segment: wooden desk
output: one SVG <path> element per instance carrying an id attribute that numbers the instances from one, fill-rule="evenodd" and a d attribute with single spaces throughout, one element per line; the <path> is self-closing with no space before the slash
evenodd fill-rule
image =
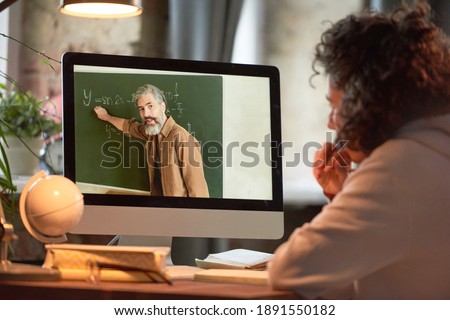
<path id="1" fill-rule="evenodd" d="M 99 284 L 94 284 L 82 281 L 29 282 L 21 281 L 0 281 L 0 300 L 14 299 L 67 300 L 72 299 L 76 300 L 103 299 L 111 300 L 116 299 L 131 300 L 158 299 L 162 300 L 191 299 L 216 299 L 220 300 L 225 299 L 297 299 L 301 298 L 292 292 L 274 290 L 266 286 L 219 283 L 214 283 L 186 280 L 174 280 L 173 285 L 154 283 L 134 283 L 112 282 L 103 282 Z"/>

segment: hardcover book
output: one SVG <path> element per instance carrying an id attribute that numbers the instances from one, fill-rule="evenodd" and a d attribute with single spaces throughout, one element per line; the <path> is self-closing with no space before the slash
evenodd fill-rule
<path id="1" fill-rule="evenodd" d="M 170 247 L 153 247 L 119 246 L 85 245 L 71 244 L 46 244 L 47 251 L 43 266 L 45 268 L 57 268 L 61 273 L 61 278 L 67 280 L 115 281 L 140 281 L 167 282 L 164 275 L 166 267 L 166 260 L 170 251 Z"/>

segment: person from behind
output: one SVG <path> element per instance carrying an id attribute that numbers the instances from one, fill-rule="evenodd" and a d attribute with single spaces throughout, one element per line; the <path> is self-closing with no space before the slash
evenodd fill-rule
<path id="1" fill-rule="evenodd" d="M 337 132 L 335 145 L 327 145 L 318 151 L 314 171 L 315 177 L 331 200 L 313 220 L 296 229 L 287 241 L 278 247 L 269 265 L 269 281 L 274 288 L 292 290 L 307 298 L 402 299 L 450 299 L 450 293 L 450 172 L 450 40 L 432 21 L 432 13 L 426 2 L 420 1 L 413 7 L 403 6 L 390 13 L 365 13 L 358 15 L 350 15 L 334 24 L 324 32 L 315 50 L 314 71 L 321 66 L 328 80 L 326 96 L 331 106 L 328 126 Z M 356 163 L 358 168 L 352 170 L 351 162 Z"/>

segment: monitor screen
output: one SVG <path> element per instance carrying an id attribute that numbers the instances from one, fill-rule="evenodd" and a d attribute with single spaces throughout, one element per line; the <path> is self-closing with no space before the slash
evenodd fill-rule
<path id="1" fill-rule="evenodd" d="M 64 164 L 64 175 L 76 183 L 84 195 L 85 209 L 80 224 L 71 232 L 88 234 L 174 236 L 227 238 L 277 239 L 283 235 L 283 215 L 279 71 L 273 66 L 252 65 L 68 52 L 62 57 Z M 102 110 L 110 116 L 120 120 L 118 125 L 110 121 L 101 120 L 97 110 Z M 160 127 L 155 132 L 150 128 L 159 123 Z M 148 95 L 148 87 L 158 90 Z"/>

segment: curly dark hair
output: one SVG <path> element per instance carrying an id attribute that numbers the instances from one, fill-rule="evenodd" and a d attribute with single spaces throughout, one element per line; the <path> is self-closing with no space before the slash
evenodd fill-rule
<path id="1" fill-rule="evenodd" d="M 450 113 L 450 40 L 432 21 L 432 11 L 426 2 L 420 1 L 414 8 L 404 5 L 390 13 L 373 13 L 366 11 L 359 16 L 350 15 L 334 24 L 322 34 L 320 43 L 316 45 L 313 65 L 314 75 L 319 74 L 316 67 L 322 66 L 333 82 L 346 93 L 338 111 L 340 116 L 345 119 L 343 128 L 338 133 L 336 140 L 349 140 L 349 148 L 358 149 L 368 154 L 387 140 L 393 137 L 398 128 L 415 119 L 440 115 Z"/>

